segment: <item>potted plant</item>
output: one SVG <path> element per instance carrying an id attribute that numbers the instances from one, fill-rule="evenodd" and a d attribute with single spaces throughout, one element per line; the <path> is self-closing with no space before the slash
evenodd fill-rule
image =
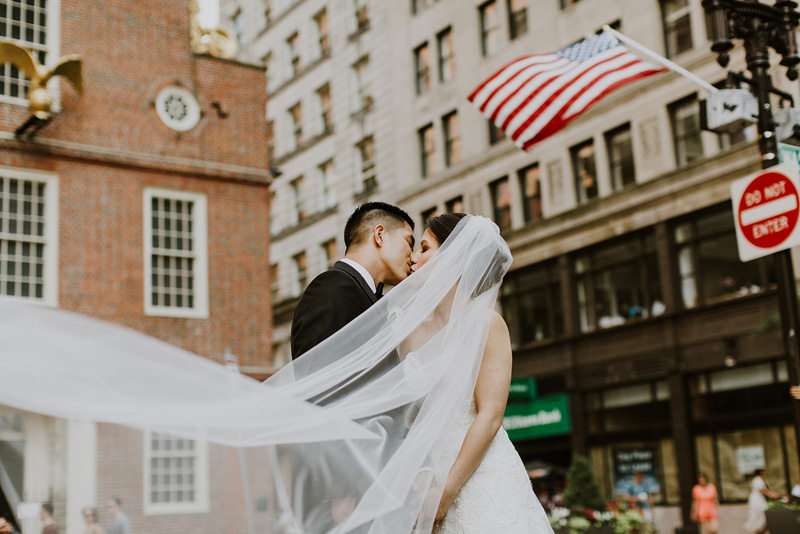
<path id="1" fill-rule="evenodd" d="M 630 509 L 623 503 L 613 502 L 606 503 L 602 496 L 600 488 L 588 458 L 575 454 L 567 475 L 567 485 L 564 495 L 564 508 L 556 508 L 551 511 L 550 518 L 551 525 L 557 534 L 654 534 L 655 527 L 644 518 L 639 511 Z"/>
<path id="2" fill-rule="evenodd" d="M 800 502 L 793 502 L 781 499 L 768 502 L 768 510 L 765 512 L 768 528 L 771 534 L 797 534 L 800 530 Z"/>

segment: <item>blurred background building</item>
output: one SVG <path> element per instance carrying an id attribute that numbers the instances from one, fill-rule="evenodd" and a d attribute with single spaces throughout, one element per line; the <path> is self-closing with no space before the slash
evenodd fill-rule
<path id="1" fill-rule="evenodd" d="M 722 135 L 701 130 L 699 101 L 706 91 L 674 73 L 666 73 L 629 85 L 605 98 L 581 118 L 526 153 L 514 147 L 467 102 L 467 96 L 485 79 L 518 56 L 555 51 L 590 36 L 605 23 L 716 85 L 726 81 L 711 52 L 701 0 L 417 0 L 384 2 L 376 0 L 221 0 L 221 18 L 237 30 L 241 60 L 266 66 L 271 162 L 281 174 L 271 185 L 272 300 L 275 307 L 274 350 L 277 361 L 289 361 L 289 327 L 294 306 L 307 282 L 343 255 L 342 227 L 355 205 L 372 199 L 396 203 L 414 215 L 420 228 L 430 214 L 462 210 L 494 218 L 516 258 L 502 290 L 501 309 L 511 328 L 515 353 L 514 374 L 524 394 L 514 405 L 514 442 L 533 473 L 537 489 L 558 493 L 564 482 L 557 477 L 575 451 L 589 455 L 608 497 L 618 494 L 633 470 L 641 467 L 653 482 L 657 524 L 663 533 L 687 522 L 696 472 L 707 472 L 718 488 L 722 502 L 721 531 L 735 531 L 743 521 L 750 472 L 763 465 L 774 488 L 783 493 L 800 480 L 783 348 L 778 327 L 778 305 L 770 257 L 742 264 L 738 259 L 729 192 L 730 182 L 761 168 L 753 127 Z M 796 97 L 798 89 L 776 71 L 775 83 Z M 731 69 L 744 70 L 743 52 L 733 50 Z"/>

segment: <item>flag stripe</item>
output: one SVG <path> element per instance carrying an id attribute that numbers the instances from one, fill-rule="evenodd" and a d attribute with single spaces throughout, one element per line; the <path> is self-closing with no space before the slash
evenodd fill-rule
<path id="1" fill-rule="evenodd" d="M 611 34 L 601 33 L 557 52 L 522 57 L 508 64 L 482 83 L 470 94 L 469 99 L 488 119 L 501 128 L 517 146 L 526 150 L 543 139 L 555 133 L 583 113 L 604 96 L 619 87 L 638 79 L 666 70 L 643 61 L 618 42 Z"/>
<path id="2" fill-rule="evenodd" d="M 647 77 L 653 74 L 663 71 L 667 69 L 656 69 L 646 71 L 627 79 L 621 80 L 611 86 L 604 92 L 596 97 L 596 99 L 586 106 L 579 112 L 559 121 L 555 122 L 551 127 L 549 126 L 541 130 L 532 138 L 527 141 L 523 142 L 521 148 L 528 150 L 535 144 L 552 135 L 581 115 L 590 107 L 604 96 L 616 89 L 630 82 Z"/>
<path id="3" fill-rule="evenodd" d="M 604 70 L 609 62 L 615 62 L 621 55 L 617 49 L 617 55 L 608 57 L 606 53 L 597 55 L 589 61 L 577 64 L 573 71 L 559 78 L 553 87 L 548 87 L 551 91 L 546 90 L 542 101 L 530 101 L 530 112 L 520 113 L 522 108 L 515 110 L 514 116 L 518 120 L 512 120 L 508 125 L 508 129 L 514 133 L 511 137 L 515 140 L 523 130 L 541 116 L 550 117 L 557 109 L 552 108 L 552 104 L 556 103 L 565 92 L 570 93 L 581 88 L 585 83 Z"/>
<path id="4" fill-rule="evenodd" d="M 556 98 L 549 102 L 547 106 L 543 106 L 541 114 L 537 113 L 533 114 L 526 123 L 514 132 L 511 140 L 517 140 L 520 136 L 529 137 L 523 134 L 526 129 L 536 132 L 542 128 L 543 124 L 556 119 L 576 100 L 593 85 L 613 73 L 629 67 L 632 61 L 629 54 L 623 54 L 611 60 L 604 62 L 585 74 L 582 79 L 566 87 Z M 634 62 L 639 61 L 634 58 Z"/>
<path id="5" fill-rule="evenodd" d="M 498 86 L 487 99 L 486 104 L 480 109 L 486 114 L 489 104 L 496 103 L 495 110 L 491 114 L 494 121 L 497 114 L 506 103 L 539 76 L 552 76 L 560 70 L 569 65 L 568 61 L 560 59 L 555 62 L 528 67 L 513 78 Z"/>

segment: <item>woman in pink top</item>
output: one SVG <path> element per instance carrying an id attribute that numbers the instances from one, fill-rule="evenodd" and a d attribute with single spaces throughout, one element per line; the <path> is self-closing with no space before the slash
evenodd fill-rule
<path id="1" fill-rule="evenodd" d="M 718 530 L 718 516 L 719 502 L 716 488 L 713 484 L 709 482 L 708 477 L 703 473 L 698 474 L 698 484 L 694 486 L 692 491 L 693 501 L 691 513 L 692 519 L 701 525 L 701 530 L 702 534 L 717 534 Z"/>

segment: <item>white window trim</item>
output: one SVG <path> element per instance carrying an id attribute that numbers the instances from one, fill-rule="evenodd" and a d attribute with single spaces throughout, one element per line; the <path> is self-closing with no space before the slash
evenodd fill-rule
<path id="1" fill-rule="evenodd" d="M 44 291 L 42 299 L 11 296 L 0 296 L 3 299 L 56 308 L 58 304 L 58 293 L 59 281 L 58 277 L 59 239 L 59 182 L 57 173 L 4 166 L 0 166 L 0 173 L 3 177 L 45 183 L 45 206 Z M 6 234 L 0 233 L 0 237 L 5 238 Z M 14 236 L 8 236 L 9 240 Z"/>
<path id="2" fill-rule="evenodd" d="M 207 442 L 195 440 L 195 501 L 188 503 L 154 503 L 150 501 L 151 486 L 150 481 L 152 452 L 151 445 L 152 431 L 144 431 L 144 475 L 143 486 L 144 490 L 143 501 L 143 511 L 145 515 L 161 515 L 206 513 L 210 512 L 209 483 L 209 471 L 210 467 Z"/>
<path id="3" fill-rule="evenodd" d="M 48 0 L 47 5 L 47 29 L 46 44 L 48 63 L 52 63 L 55 59 L 60 57 L 60 24 L 61 0 Z M 47 85 L 49 91 L 53 98 L 52 110 L 55 112 L 60 112 L 60 79 L 54 76 Z M 28 107 L 28 99 L 23 97 L 13 97 L 0 94 L 0 102 L 21 106 Z M 7 36 L 4 39 L 15 43 L 24 45 L 25 41 L 17 40 Z"/>
<path id="4" fill-rule="evenodd" d="M 209 315 L 208 294 L 208 249 L 207 226 L 207 202 L 205 194 L 159 188 L 146 187 L 144 191 L 143 199 L 144 203 L 143 231 L 144 239 L 144 307 L 145 315 L 152 316 L 207 319 Z M 152 214 L 151 201 L 153 197 L 194 202 L 194 248 L 196 255 L 194 263 L 194 309 L 157 307 L 151 304 L 152 278 L 152 268 L 151 264 L 152 246 L 151 220 Z"/>

